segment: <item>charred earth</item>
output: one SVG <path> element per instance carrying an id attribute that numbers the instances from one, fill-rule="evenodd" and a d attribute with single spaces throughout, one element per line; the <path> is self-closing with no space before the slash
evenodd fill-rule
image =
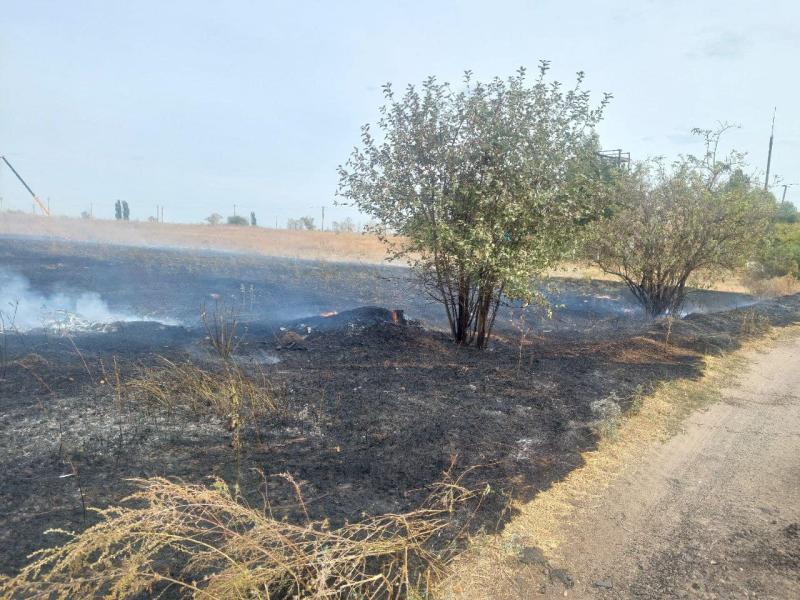
<path id="1" fill-rule="evenodd" d="M 411 507 L 449 465 L 470 468 L 469 484 L 493 490 L 478 521 L 489 529 L 502 526 L 509 498 L 529 498 L 582 463 L 580 454 L 597 443 L 598 406 L 628 410 L 635 396 L 661 381 L 699 375 L 703 353 L 735 348 L 744 336 L 800 319 L 800 300 L 797 296 L 762 302 L 740 295 L 702 294 L 708 314 L 695 314 L 673 323 L 667 345 L 665 325 L 635 318 L 636 309 L 622 288 L 606 282 L 560 282 L 552 293 L 557 313 L 552 321 L 532 314 L 522 327 L 512 306 L 499 317 L 498 337 L 485 353 L 450 344 L 437 308 L 415 290 L 405 269 L 256 257 L 5 239 L 0 241 L 3 270 L 24 280 L 29 292 L 49 301 L 96 293 L 108 318 L 83 327 L 84 319 L 62 327 L 15 327 L 7 309 L 0 344 L 0 564 L 4 573 L 14 573 L 31 551 L 58 541 L 42 534 L 48 528 L 80 530 L 94 521 L 88 507 L 112 504 L 131 491 L 128 478 L 160 475 L 196 483 L 213 474 L 232 481 L 238 471 L 244 495 L 257 503 L 266 477 L 272 509 L 295 519 L 294 491 L 273 476 L 288 472 L 301 485 L 309 514 L 336 522 Z M 135 404 L 119 394 L 120 384 L 168 361 L 214 368 L 218 362 L 199 314 L 219 302 L 234 310 L 238 320 L 232 358 L 244 369 L 263 374 L 281 408 L 250 422 L 244 430 L 240 462 L 232 451 L 229 424 L 222 418 Z"/>

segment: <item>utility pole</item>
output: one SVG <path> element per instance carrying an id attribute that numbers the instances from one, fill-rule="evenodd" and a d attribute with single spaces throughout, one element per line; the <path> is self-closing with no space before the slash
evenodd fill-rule
<path id="1" fill-rule="evenodd" d="M 771 128 L 771 133 L 769 141 L 768 157 L 766 171 L 764 187 L 764 191 L 768 191 L 771 161 L 774 137 L 774 129 L 776 108 L 775 106 L 773 113 L 773 116 Z"/>
<path id="2" fill-rule="evenodd" d="M 0 158 L 8 167 L 20 182 L 26 189 L 30 194 L 35 203 L 39 206 L 39 207 L 44 215 L 49 216 L 49 212 L 41 201 L 36 195 L 30 187 L 16 170 L 7 159 L 5 156 L 0 156 Z"/>
<path id="3" fill-rule="evenodd" d="M 323 231 L 325 230 L 324 226 L 325 220 L 325 208 L 323 205 L 321 208 L 321 230 Z"/>
<path id="4" fill-rule="evenodd" d="M 799 185 L 796 183 L 791 183 L 789 184 L 784 184 L 782 185 L 783 189 L 782 195 L 781 202 L 785 202 L 786 198 L 787 190 L 787 188 L 792 186 Z"/>
<path id="5" fill-rule="evenodd" d="M 237 208 L 236 204 L 233 204 L 233 215 L 234 217 L 237 216 Z"/>

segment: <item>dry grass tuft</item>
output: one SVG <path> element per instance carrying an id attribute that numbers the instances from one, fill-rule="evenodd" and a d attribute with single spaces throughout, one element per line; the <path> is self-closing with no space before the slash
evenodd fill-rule
<path id="1" fill-rule="evenodd" d="M 741 334 L 745 336 L 753 336 L 760 335 L 771 330 L 771 325 L 767 316 L 762 314 L 755 310 L 748 310 L 743 313 L 740 328 Z"/>
<path id="2" fill-rule="evenodd" d="M 207 334 L 207 338 L 213 350 L 225 361 L 231 360 L 241 340 L 237 336 L 238 321 L 235 311 L 217 299 L 210 311 L 204 305 L 201 309 L 201 319 Z"/>
<path id="3" fill-rule="evenodd" d="M 780 277 L 764 278 L 749 275 L 745 277 L 745 284 L 749 292 L 760 297 L 773 298 L 800 292 L 800 280 L 790 275 Z"/>
<path id="4" fill-rule="evenodd" d="M 212 486 L 186 485 L 157 478 L 134 481 L 139 489 L 119 506 L 98 511 L 101 521 L 80 534 L 56 531 L 69 537 L 65 544 L 34 553 L 29 564 L 15 577 L 0 580 L 0 599 L 45 598 L 62 600 L 95 597 L 126 599 L 158 595 L 211 599 L 300 598 L 408 598 L 425 596 L 442 576 L 455 549 L 453 530 L 460 526 L 455 510 L 481 495 L 469 492 L 457 481 L 447 479 L 437 486 L 423 508 L 403 514 L 386 514 L 332 529 L 326 521 L 308 521 L 303 526 L 270 517 L 267 511 L 248 507 L 219 479 Z"/>
<path id="5" fill-rule="evenodd" d="M 259 419 L 280 410 L 273 387 L 262 371 L 255 377 L 232 360 L 226 360 L 215 370 L 207 370 L 190 363 L 177 363 L 161 356 L 161 366 L 154 368 L 145 368 L 139 376 L 117 386 L 117 395 L 121 402 L 134 402 L 153 406 L 171 413 L 184 411 L 197 417 L 212 415 L 224 419 L 231 436 L 231 446 L 235 457 L 236 489 L 238 494 L 241 459 L 243 451 L 243 431 L 249 427 L 259 433 Z"/>
<path id="6" fill-rule="evenodd" d="M 235 425 L 234 421 L 250 421 L 279 410 L 273 387 L 263 372 L 252 374 L 233 361 L 226 361 L 212 371 L 189 362 L 175 362 L 161 356 L 157 367 L 142 368 L 138 376 L 122 383 L 121 395 L 124 399 L 142 403 L 171 412 L 185 411 L 197 416 L 214 415 L 228 419 L 231 429 Z"/>

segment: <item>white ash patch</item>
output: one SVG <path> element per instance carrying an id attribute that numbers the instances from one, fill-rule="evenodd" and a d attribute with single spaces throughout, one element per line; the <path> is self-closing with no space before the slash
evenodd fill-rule
<path id="1" fill-rule="evenodd" d="M 590 408 L 594 417 L 598 420 L 605 421 L 616 421 L 622 416 L 622 410 L 620 406 L 620 399 L 614 391 L 608 396 L 590 403 Z"/>
<path id="2" fill-rule="evenodd" d="M 324 435 L 321 428 L 318 417 L 311 413 L 313 412 L 308 405 L 304 405 L 296 414 L 296 418 L 304 423 L 305 427 L 303 431 L 307 436 L 312 437 L 320 438 Z"/>
<path id="3" fill-rule="evenodd" d="M 280 363 L 281 359 L 277 356 L 260 349 L 259 351 L 253 354 L 243 355 L 235 355 L 234 357 L 239 364 L 248 365 L 274 365 Z"/>
<path id="4" fill-rule="evenodd" d="M 520 462 L 531 460 L 536 453 L 538 448 L 543 445 L 543 440 L 539 437 L 528 437 L 519 439 L 515 443 L 515 448 L 512 454 L 513 459 Z"/>

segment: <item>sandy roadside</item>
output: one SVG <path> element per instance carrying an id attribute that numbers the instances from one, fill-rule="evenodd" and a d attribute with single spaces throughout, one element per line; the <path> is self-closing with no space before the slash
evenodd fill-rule
<path id="1" fill-rule="evenodd" d="M 800 447 L 800 339 L 784 340 L 767 352 L 751 351 L 745 356 L 750 363 L 734 383 L 722 390 L 721 400 L 689 417 L 683 432 L 648 450 L 638 465 L 621 476 L 600 496 L 592 499 L 576 512 L 563 534 L 568 543 L 558 550 L 559 559 L 552 561 L 552 567 L 564 569 L 569 579 L 547 587 L 546 597 L 605 598 L 800 598 L 800 470 L 797 465 Z"/>

